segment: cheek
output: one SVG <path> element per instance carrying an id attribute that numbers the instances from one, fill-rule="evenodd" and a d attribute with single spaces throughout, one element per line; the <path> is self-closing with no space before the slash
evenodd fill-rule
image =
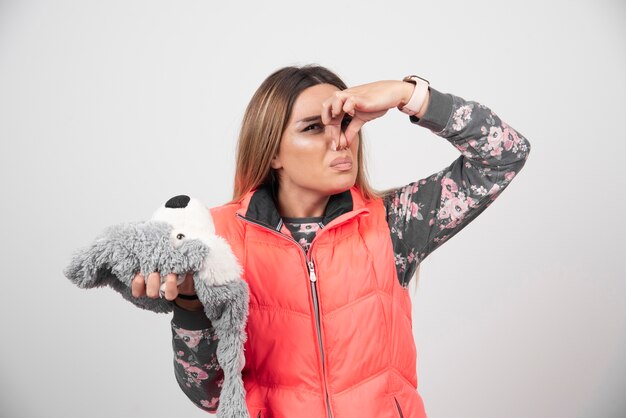
<path id="1" fill-rule="evenodd" d="M 313 136 L 297 135 L 292 137 L 290 143 L 291 147 L 295 150 L 299 150 L 303 152 L 309 152 L 325 148 L 325 139 L 321 136 Z"/>
<path id="2" fill-rule="evenodd" d="M 355 165 L 358 165 L 358 156 L 359 144 L 359 140 L 357 139 L 352 143 L 350 147 L 351 153 L 353 160 L 355 163 Z"/>
<path id="3" fill-rule="evenodd" d="M 283 164 L 287 165 L 300 164 L 307 161 L 315 161 L 322 158 L 325 154 L 327 145 L 322 138 L 315 138 L 300 136 L 294 136 L 281 144 L 281 157 Z"/>

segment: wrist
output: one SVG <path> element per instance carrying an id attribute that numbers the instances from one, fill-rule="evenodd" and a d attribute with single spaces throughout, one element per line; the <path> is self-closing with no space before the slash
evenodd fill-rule
<path id="1" fill-rule="evenodd" d="M 182 309 L 189 311 L 201 311 L 203 310 L 203 306 L 199 300 L 187 300 L 179 298 L 174 299 L 175 304 Z"/>
<path id="2" fill-rule="evenodd" d="M 411 96 L 403 105 L 398 106 L 399 110 L 411 116 L 415 116 L 419 113 L 423 114 L 422 110 L 429 96 L 429 81 L 421 77 L 414 75 L 404 77 L 403 82 L 413 85 Z"/>
<path id="3" fill-rule="evenodd" d="M 400 81 L 401 89 L 401 97 L 400 101 L 396 107 L 401 110 L 410 100 L 413 94 L 415 88 L 415 84 L 405 81 Z"/>

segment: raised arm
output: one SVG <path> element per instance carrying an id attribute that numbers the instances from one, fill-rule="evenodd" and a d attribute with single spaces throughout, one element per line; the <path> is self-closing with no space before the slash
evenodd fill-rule
<path id="1" fill-rule="evenodd" d="M 500 119 L 497 115 L 484 105 L 449 94 L 444 94 L 427 85 L 425 80 L 412 78 L 413 82 L 385 80 L 361 85 L 337 92 L 323 103 L 321 115 L 323 123 L 336 134 L 339 148 L 345 148 L 357 137 L 357 133 L 364 124 L 383 115 L 390 109 L 396 107 L 410 114 L 411 121 L 430 130 L 448 141 L 460 151 L 461 155 L 448 167 L 426 178 L 389 192 L 385 200 L 394 249 L 399 278 L 403 285 L 407 284 L 419 263 L 429 254 L 462 229 L 490 205 L 493 200 L 499 196 L 524 165 L 530 151 L 530 144 L 522 135 Z M 345 114 L 350 114 L 351 120 L 343 133 L 341 129 Z"/>
<path id="2" fill-rule="evenodd" d="M 422 117 L 410 116 L 412 122 L 429 129 L 437 135 L 445 139 L 458 149 L 461 155 L 446 168 L 428 177 L 391 191 L 386 195 L 385 200 L 399 278 L 402 284 L 406 285 L 414 273 L 417 265 L 436 249 L 466 226 L 489 206 L 502 192 L 523 167 L 530 151 L 530 144 L 522 135 L 503 121 L 492 111 L 484 105 L 430 88 L 429 105 Z"/>

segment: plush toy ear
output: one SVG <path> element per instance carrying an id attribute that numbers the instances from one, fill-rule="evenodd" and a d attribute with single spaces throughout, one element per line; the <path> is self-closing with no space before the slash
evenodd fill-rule
<path id="1" fill-rule="evenodd" d="M 139 231 L 144 230 L 145 222 L 113 225 L 107 228 L 94 240 L 92 244 L 75 252 L 69 265 L 64 271 L 65 276 L 81 288 L 87 288 L 98 287 L 110 284 L 110 280 L 116 280 L 129 285 L 133 272 L 138 270 L 140 266 L 140 259 L 138 253 L 129 247 L 128 242 L 133 239 L 138 240 L 145 237 Z"/>
<path id="2" fill-rule="evenodd" d="M 191 199 L 189 196 L 185 195 L 179 195 L 171 198 L 165 203 L 165 207 L 168 208 L 186 208 L 189 203 Z"/>
<path id="3" fill-rule="evenodd" d="M 75 252 L 70 263 L 64 270 L 64 275 L 80 288 L 90 288 L 108 286 L 118 292 L 126 299 L 138 307 L 156 312 L 168 312 L 172 309 L 171 302 L 161 299 L 152 299 L 145 297 L 134 298 L 131 293 L 131 282 L 136 272 L 140 271 L 151 262 L 154 254 L 167 254 L 166 249 L 158 246 L 162 243 L 157 237 L 169 235 L 169 226 L 151 222 L 139 222 L 114 225 L 108 228 L 90 245 Z M 145 245 L 150 251 L 142 252 L 139 248 Z"/>
<path id="4" fill-rule="evenodd" d="M 220 395 L 217 417 L 240 418 L 249 418 L 245 401 L 246 397 L 245 390 L 241 376 L 241 371 L 245 362 L 245 357 L 243 349 L 247 337 L 245 329 L 248 314 L 249 298 L 249 289 L 247 283 L 243 280 L 238 279 L 219 286 L 210 285 L 202 280 L 195 280 L 196 291 L 203 304 L 206 316 L 210 319 L 219 342 L 217 347 L 216 356 L 224 374 L 224 380 Z"/>

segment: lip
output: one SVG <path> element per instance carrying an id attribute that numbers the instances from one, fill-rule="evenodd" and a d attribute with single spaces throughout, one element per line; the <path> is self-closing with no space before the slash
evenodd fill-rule
<path id="1" fill-rule="evenodd" d="M 346 171 L 352 169 L 352 158 L 348 156 L 344 156 L 346 157 L 338 157 L 331 161 L 330 166 L 332 168 L 342 171 Z"/>

